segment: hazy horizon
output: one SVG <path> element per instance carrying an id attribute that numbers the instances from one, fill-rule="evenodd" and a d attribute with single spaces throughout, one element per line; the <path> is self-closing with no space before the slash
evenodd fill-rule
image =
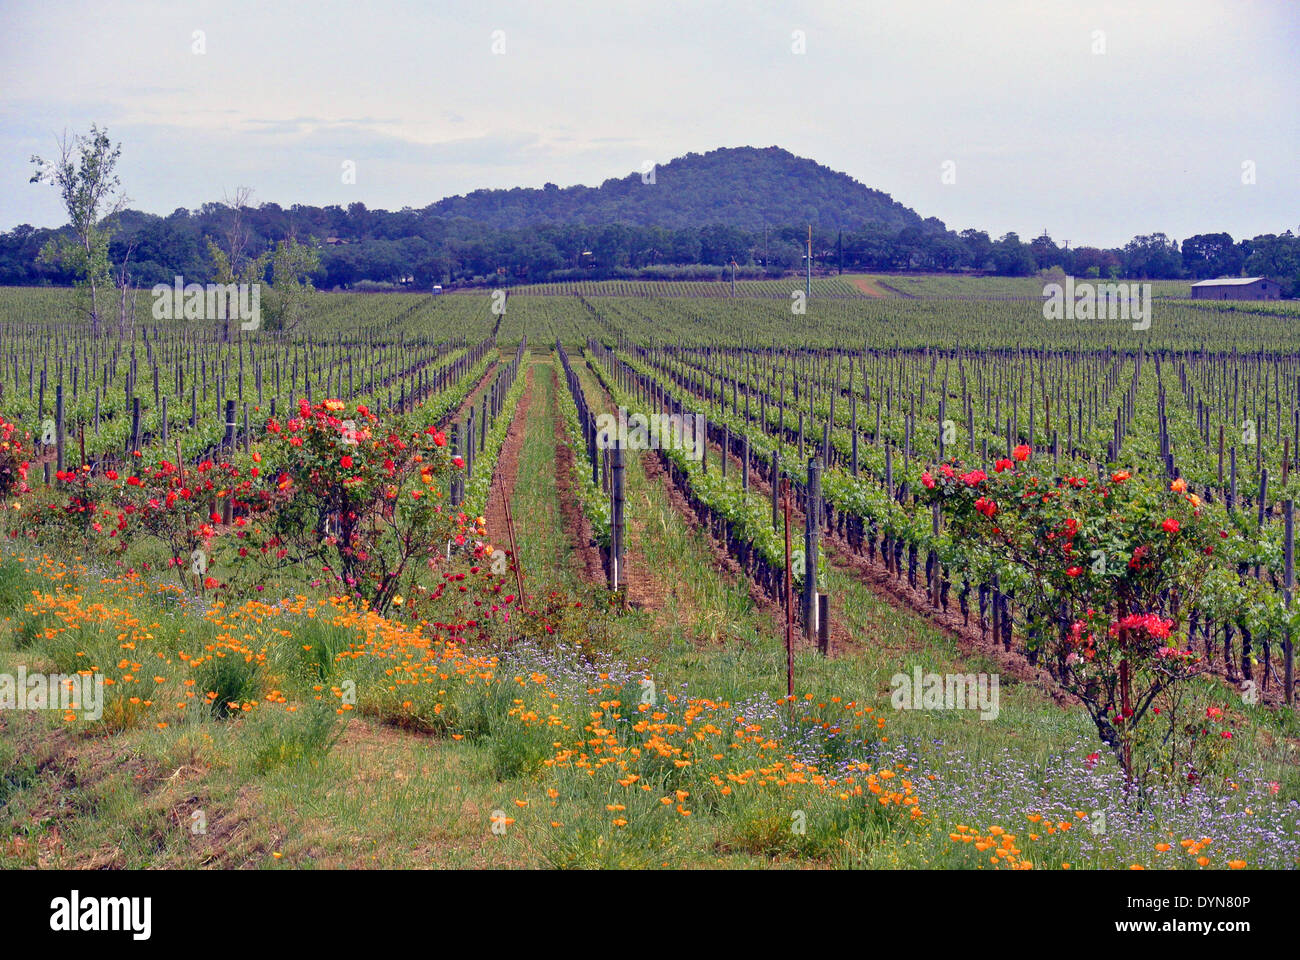
<path id="1" fill-rule="evenodd" d="M 1094 2 L 1047 8 L 1014 0 L 975 5 L 807 3 L 794 10 L 763 2 L 741 11 L 635 1 L 595 9 L 579 4 L 381 4 L 361 10 L 326 0 L 307 13 L 241 4 L 10 3 L 0 13 L 0 229 L 67 222 L 56 190 L 29 183 L 32 153 L 50 157 L 60 134 L 100 124 L 123 146 L 119 171 L 132 208 L 165 215 L 251 186 L 255 203 L 417 208 L 480 188 L 595 185 L 689 153 L 738 146 L 778 146 L 848 175 L 950 228 L 1036 236 L 1045 228 L 1059 244 L 1121 246 L 1135 235 L 1161 231 L 1178 240 L 1195 233 L 1226 231 L 1236 239 L 1300 228 L 1299 6 L 1289 2 Z M 355 184 L 340 174 L 354 163 Z"/>

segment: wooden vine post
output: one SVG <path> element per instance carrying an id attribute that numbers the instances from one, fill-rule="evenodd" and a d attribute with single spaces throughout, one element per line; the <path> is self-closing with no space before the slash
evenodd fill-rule
<path id="1" fill-rule="evenodd" d="M 612 443 L 612 460 L 610 473 L 612 478 L 611 493 L 612 507 L 611 512 L 610 589 L 618 593 L 625 585 L 622 561 L 624 552 L 625 516 L 625 451 L 618 437 L 614 437 Z"/>
<path id="2" fill-rule="evenodd" d="M 819 456 L 813 456 L 808 462 L 808 479 L 805 521 L 804 586 L 803 592 L 805 637 L 811 642 L 818 633 L 818 606 L 817 573 L 819 552 L 821 480 L 821 465 Z"/>
<path id="3" fill-rule="evenodd" d="M 56 463 L 57 471 L 62 473 L 65 469 L 65 452 L 64 431 L 65 425 L 64 420 L 65 416 L 64 393 L 63 385 L 61 381 L 56 387 L 56 406 L 55 429 Z"/>
<path id="4" fill-rule="evenodd" d="M 524 598 L 521 561 L 518 552 L 512 516 L 509 501 L 502 474 L 498 473 L 497 480 L 505 516 L 508 537 L 514 562 L 517 590 L 517 597 L 522 608 Z"/>
<path id="5" fill-rule="evenodd" d="M 789 480 L 783 477 L 780 481 L 784 516 L 785 548 L 784 583 L 785 613 L 785 639 L 787 658 L 787 693 L 793 700 L 794 684 L 793 619 L 794 615 L 792 582 L 791 515 Z"/>
<path id="6" fill-rule="evenodd" d="M 1130 727 L 1131 715 L 1131 684 L 1130 667 L 1127 656 L 1128 629 L 1120 628 L 1118 637 L 1120 650 L 1119 677 L 1121 700 L 1121 722 L 1122 758 L 1126 784 L 1131 786 L 1133 771 L 1131 750 L 1132 742 Z"/>
<path id="7" fill-rule="evenodd" d="M 1293 603 L 1295 579 L 1294 560 L 1294 500 L 1288 499 L 1283 503 L 1284 513 L 1284 600 L 1289 613 Z M 1289 625 L 1283 636 L 1284 682 L 1285 699 L 1288 705 L 1294 705 L 1295 696 L 1293 639 Z"/>
<path id="8" fill-rule="evenodd" d="M 458 508 L 463 499 L 463 481 L 462 476 L 458 473 L 453 475 L 450 493 L 451 505 Z M 460 452 L 460 432 L 458 424 L 453 423 L 451 427 L 451 434 L 450 443 L 453 456 L 458 456 Z"/>

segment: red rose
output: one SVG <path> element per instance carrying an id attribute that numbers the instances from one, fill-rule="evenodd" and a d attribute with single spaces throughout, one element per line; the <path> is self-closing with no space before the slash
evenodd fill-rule
<path id="1" fill-rule="evenodd" d="M 1166 532 L 1173 534 L 1179 532 L 1180 526 L 1178 520 L 1171 518 L 1167 518 L 1162 524 L 1162 529 Z"/>
<path id="2" fill-rule="evenodd" d="M 1029 459 L 1031 452 L 1030 446 L 1022 444 L 1014 448 L 1013 452 L 1013 456 L 1016 461 L 1024 462 Z"/>

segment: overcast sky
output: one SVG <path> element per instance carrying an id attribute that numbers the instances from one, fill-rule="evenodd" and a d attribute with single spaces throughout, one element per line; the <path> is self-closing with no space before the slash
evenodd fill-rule
<path id="1" fill-rule="evenodd" d="M 24 222 L 49 227 L 66 221 L 54 188 L 29 184 L 31 153 L 50 154 L 60 133 L 100 123 L 123 145 L 120 172 L 133 207 L 163 214 L 251 186 L 257 202 L 416 207 L 480 187 L 595 184 L 680 155 L 725 146 L 780 146 L 841 171 L 950 226 L 1035 236 L 1045 227 L 1059 243 L 1121 245 L 1137 233 L 1228 231 L 1236 238 L 1300 227 L 1300 1 L 1126 0 L 1103 2 L 989 0 L 777 3 L 646 0 L 418 2 L 35 2 L 0 0 L 0 230 Z M 355 183 L 343 183 L 346 161 L 355 163 Z"/>

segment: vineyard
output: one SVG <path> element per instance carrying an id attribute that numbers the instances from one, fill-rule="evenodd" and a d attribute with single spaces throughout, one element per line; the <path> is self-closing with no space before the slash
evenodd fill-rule
<path id="1" fill-rule="evenodd" d="M 4 667 L 104 678 L 102 715 L 75 730 L 78 708 L 6 722 L 0 744 L 0 862 L 10 865 L 602 866 L 801 865 L 1015 869 L 1296 867 L 1300 862 L 1300 726 L 1295 719 L 1295 502 L 1300 496 L 1300 340 L 1295 302 L 1194 303 L 1184 283 L 1157 284 L 1149 322 L 1044 319 L 1042 282 L 997 278 L 815 277 L 808 301 L 794 280 L 606 281 L 441 294 L 318 294 L 308 323 L 289 331 L 153 317 L 146 297 L 126 326 L 93 333 L 65 289 L 0 289 L 0 586 Z M 993 700 L 965 710 L 942 681 L 932 702 L 930 676 L 992 680 Z M 206 833 L 186 829 L 201 809 Z"/>

